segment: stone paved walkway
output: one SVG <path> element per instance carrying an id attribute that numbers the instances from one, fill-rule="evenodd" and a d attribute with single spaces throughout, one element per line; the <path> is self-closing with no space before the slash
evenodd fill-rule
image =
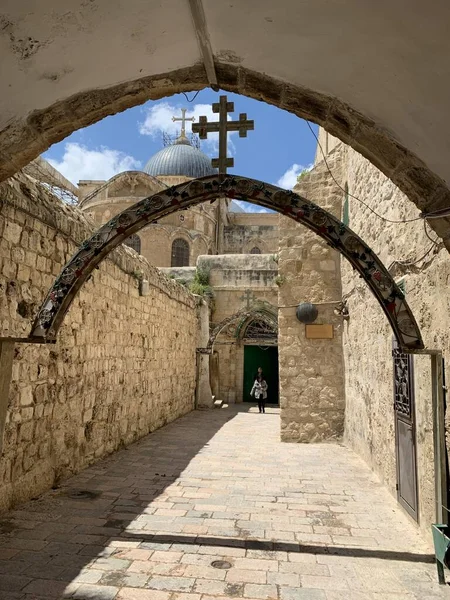
<path id="1" fill-rule="evenodd" d="M 0 518 L 0 600 L 45 600 L 70 597 L 79 600 L 225 600 L 240 598 L 263 600 L 430 600 L 449 597 L 448 588 L 438 585 L 430 547 L 361 460 L 349 450 L 339 445 L 299 445 L 279 443 L 279 416 L 274 408 L 263 416 L 245 407 L 241 412 L 232 408 L 191 414 L 73 477 L 62 487 Z M 213 561 L 229 561 L 229 569 L 211 567 Z M 84 491 L 92 492 L 92 498 L 70 498 Z"/>

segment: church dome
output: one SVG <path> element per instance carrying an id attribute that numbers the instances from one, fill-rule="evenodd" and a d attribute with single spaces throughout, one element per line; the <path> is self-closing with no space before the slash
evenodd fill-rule
<path id="1" fill-rule="evenodd" d="M 168 176 L 172 175 L 196 178 L 215 174 L 216 170 L 211 167 L 211 159 L 206 155 L 192 146 L 186 137 L 180 136 L 173 144 L 164 148 L 158 152 L 148 161 L 143 170 L 146 173 L 153 176 Z"/>

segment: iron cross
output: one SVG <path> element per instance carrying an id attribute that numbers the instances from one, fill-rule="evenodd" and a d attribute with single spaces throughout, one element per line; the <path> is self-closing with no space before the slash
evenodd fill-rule
<path id="1" fill-rule="evenodd" d="M 200 116 L 199 123 L 192 125 L 192 131 L 199 134 L 200 139 L 206 139 L 208 134 L 214 132 L 219 132 L 219 158 L 212 159 L 212 166 L 218 169 L 220 174 L 226 174 L 227 168 L 234 166 L 234 158 L 227 158 L 227 132 L 232 131 L 239 131 L 239 137 L 247 137 L 247 131 L 254 130 L 254 120 L 247 120 L 247 113 L 240 113 L 238 121 L 227 121 L 227 113 L 234 112 L 234 102 L 228 102 L 226 96 L 220 96 L 219 103 L 212 103 L 212 109 L 214 113 L 219 113 L 219 121 L 212 122 L 208 122 L 206 116 Z"/>
<path id="2" fill-rule="evenodd" d="M 195 121 L 195 117 L 186 118 L 186 113 L 187 109 L 183 108 L 181 109 L 182 115 L 181 117 L 177 117 L 173 116 L 172 119 L 173 122 L 181 121 L 181 137 L 186 137 L 185 126 L 186 121 L 190 121 L 193 122 Z"/>
<path id="3" fill-rule="evenodd" d="M 246 301 L 246 307 L 247 309 L 250 308 L 250 302 L 254 300 L 256 298 L 255 297 L 251 290 L 247 289 L 243 295 L 238 299 L 241 299 L 242 301 Z"/>

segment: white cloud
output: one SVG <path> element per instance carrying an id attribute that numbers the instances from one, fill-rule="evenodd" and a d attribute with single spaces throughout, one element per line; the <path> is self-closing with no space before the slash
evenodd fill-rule
<path id="1" fill-rule="evenodd" d="M 310 165 L 307 167 L 295 163 L 277 180 L 276 185 L 284 189 L 293 189 L 297 182 L 297 178 L 302 171 L 306 170 L 310 171 L 313 165 Z"/>
<path id="2" fill-rule="evenodd" d="M 156 139 L 160 138 L 163 131 L 173 136 L 177 135 L 180 131 L 182 124 L 178 121 L 173 123 L 172 116 L 180 117 L 182 105 L 177 105 L 162 101 L 145 110 L 145 121 L 138 123 L 140 135 L 148 135 Z M 186 118 L 195 117 L 194 123 L 198 123 L 200 116 L 207 116 L 208 122 L 217 121 L 219 116 L 217 113 L 213 113 L 211 105 L 205 104 L 194 104 L 186 111 Z M 201 140 L 201 150 L 212 157 L 218 156 L 218 133 L 208 133 L 208 138 L 205 140 Z M 232 138 L 238 132 L 232 132 L 228 134 L 228 154 L 232 156 L 236 155 L 236 148 Z M 188 134 L 191 130 L 192 122 L 186 122 L 186 131 Z M 229 114 L 228 119 L 230 120 L 238 118 L 233 114 Z"/>
<path id="3" fill-rule="evenodd" d="M 92 150 L 78 143 L 67 143 L 61 160 L 46 158 L 47 161 L 73 183 L 77 184 L 79 180 L 85 179 L 108 180 L 114 175 L 123 171 L 136 169 L 141 169 L 141 163 L 133 157 L 117 150 L 113 150 L 106 147 L 102 147 Z"/>
<path id="4" fill-rule="evenodd" d="M 250 213 L 267 213 L 274 212 L 267 209 L 265 208 L 248 202 L 237 200 L 233 200 L 234 204 L 235 203 L 245 211 L 243 212 Z"/>

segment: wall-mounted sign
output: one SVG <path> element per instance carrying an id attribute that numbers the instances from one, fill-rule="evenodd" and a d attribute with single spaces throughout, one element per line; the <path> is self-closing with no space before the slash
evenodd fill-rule
<path id="1" fill-rule="evenodd" d="M 333 324 L 306 324 L 305 329 L 306 339 L 333 339 L 334 335 L 333 328 Z"/>

